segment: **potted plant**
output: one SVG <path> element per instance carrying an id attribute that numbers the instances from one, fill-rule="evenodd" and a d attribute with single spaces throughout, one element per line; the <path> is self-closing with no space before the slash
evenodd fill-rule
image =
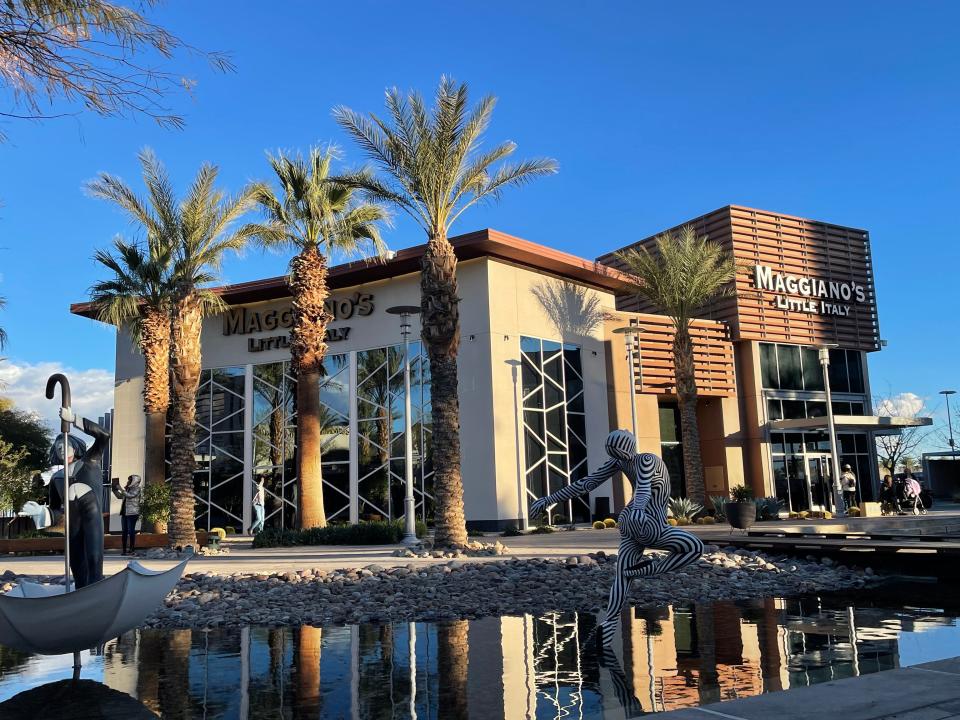
<path id="1" fill-rule="evenodd" d="M 170 511 L 170 483 L 149 483 L 144 489 L 140 506 L 141 515 L 147 530 L 160 534 L 166 534 Z"/>
<path id="2" fill-rule="evenodd" d="M 723 511 L 731 527 L 739 529 L 746 530 L 753 525 L 756 519 L 756 504 L 753 500 L 751 488 L 743 485 L 733 487 L 731 494 L 732 501 L 723 504 Z"/>

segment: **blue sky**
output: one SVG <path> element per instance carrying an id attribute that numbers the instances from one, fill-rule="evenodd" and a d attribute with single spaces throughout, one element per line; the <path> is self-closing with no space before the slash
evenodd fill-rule
<path id="1" fill-rule="evenodd" d="M 960 190 L 960 87 L 959 4 L 951 2 L 661 3 L 492 2 L 468 5 L 447 2 L 231 3 L 218 1 L 199 3 L 169 2 L 155 17 L 191 44 L 231 53 L 238 72 L 217 76 L 196 59 L 181 60 L 175 67 L 199 81 L 193 97 L 173 98 L 188 124 L 180 133 L 159 129 L 146 119 L 101 119 L 91 116 L 34 124 L 8 121 L 0 153 L 0 294 L 9 302 L 0 322 L 11 338 L 5 354 L 22 372 L 12 380 L 18 392 L 56 362 L 85 373 L 92 387 L 113 372 L 112 332 L 66 312 L 98 276 L 90 255 L 129 227 L 114 208 L 83 195 L 81 184 L 103 170 L 137 182 L 136 152 L 145 145 L 155 149 L 182 188 L 205 159 L 221 165 L 223 185 L 235 189 L 248 179 L 267 177 L 264 151 L 333 141 L 343 147 L 348 164 L 363 160 L 330 117 L 334 104 L 380 112 L 385 87 L 417 88 L 428 95 L 443 72 L 469 82 L 476 96 L 490 92 L 500 98 L 489 140 L 513 139 L 521 156 L 555 156 L 561 174 L 507 194 L 500 205 L 465 214 L 456 232 L 491 226 L 589 258 L 731 202 L 870 229 L 873 247 L 882 333 L 890 345 L 870 358 L 874 392 L 915 393 L 942 414 L 935 391 L 958 382 L 956 330 L 957 201 Z M 285 258 L 252 253 L 225 264 L 224 281 L 241 281 L 284 272 Z M 387 239 L 394 249 L 422 242 L 420 231 L 400 217 Z"/>

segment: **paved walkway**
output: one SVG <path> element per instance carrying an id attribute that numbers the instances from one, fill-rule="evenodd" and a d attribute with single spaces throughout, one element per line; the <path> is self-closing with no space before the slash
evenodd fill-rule
<path id="1" fill-rule="evenodd" d="M 951 659 L 818 684 L 813 686 L 665 713 L 657 716 L 669 720 L 708 720 L 712 719 L 743 720 L 809 720 L 813 718 L 841 718 L 845 720 L 960 720 L 960 656 Z"/>

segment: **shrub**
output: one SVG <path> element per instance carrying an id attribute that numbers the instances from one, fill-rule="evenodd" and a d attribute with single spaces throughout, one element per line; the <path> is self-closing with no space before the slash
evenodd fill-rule
<path id="1" fill-rule="evenodd" d="M 227 534 L 223 528 L 216 527 L 209 530 L 209 535 L 214 535 L 218 537 L 220 541 L 224 540 Z"/>
<path id="2" fill-rule="evenodd" d="M 604 526 L 609 529 L 617 527 L 617 521 L 612 518 L 606 518 L 603 522 Z"/>
<path id="3" fill-rule="evenodd" d="M 688 524 L 697 514 L 703 510 L 703 506 L 687 498 L 670 498 L 668 501 L 668 508 L 673 517 L 679 521 L 684 519 L 688 522 L 680 524 Z"/>
<path id="4" fill-rule="evenodd" d="M 795 519 L 799 518 L 799 513 L 798 513 L 794 511 L 790 511 L 788 514 L 788 518 L 791 519 Z"/>
<path id="5" fill-rule="evenodd" d="M 253 542 L 253 548 L 270 547 L 287 547 L 305 545 L 365 545 L 394 544 L 400 542 L 404 535 L 404 523 L 402 519 L 390 522 L 380 521 L 367 521 L 354 524 L 337 524 L 300 530 L 288 529 L 266 528 L 255 536 Z M 423 537 L 426 533 L 426 525 L 418 520 L 416 526 L 417 537 Z"/>
<path id="6" fill-rule="evenodd" d="M 822 514 L 822 518 L 825 519 L 831 519 L 834 517 L 833 516 L 832 512 L 828 511 L 823 511 Z"/>
<path id="7" fill-rule="evenodd" d="M 747 485 L 739 485 L 732 488 L 731 493 L 732 500 L 735 502 L 750 502 L 753 498 L 753 492 Z"/>
<path id="8" fill-rule="evenodd" d="M 513 526 L 509 526 L 504 529 L 501 535 L 505 537 L 512 537 L 521 536 L 525 534 L 518 528 Z"/>
<path id="9" fill-rule="evenodd" d="M 678 525 L 678 521 L 676 519 L 672 518 L 667 518 L 667 523 L 671 526 L 675 527 Z"/>
<path id="10" fill-rule="evenodd" d="M 687 518 L 679 518 L 676 522 L 678 526 L 687 526 L 691 524 L 691 520 Z"/>
<path id="11" fill-rule="evenodd" d="M 725 521 L 726 517 L 723 508 L 725 504 L 729 499 L 725 496 L 710 496 L 709 499 L 714 509 L 715 517 L 717 521 Z"/>
<path id="12" fill-rule="evenodd" d="M 162 483 L 149 483 L 144 486 L 140 507 L 141 514 L 145 522 L 151 524 L 165 524 L 169 521 L 170 509 L 170 483 L 164 482 Z"/>
<path id="13" fill-rule="evenodd" d="M 529 534 L 550 534 L 555 532 L 554 528 L 548 525 L 540 525 L 531 530 Z"/>
<path id="14" fill-rule="evenodd" d="M 852 517 L 858 517 L 861 515 L 861 511 L 859 507 L 855 506 L 852 506 L 848 509 L 847 514 Z"/>
<path id="15" fill-rule="evenodd" d="M 224 526 L 224 529 L 227 535 L 231 535 L 236 534 L 236 530 L 235 527 L 231 526 L 227 525 L 229 526 Z"/>
<path id="16" fill-rule="evenodd" d="M 605 522 L 599 520 L 592 523 L 592 527 L 599 530 L 607 528 L 606 527 Z"/>
<path id="17" fill-rule="evenodd" d="M 703 525 L 711 525 L 716 523 L 716 519 L 713 517 L 708 515 L 702 517 L 697 520 L 697 523 Z"/>
<path id="18" fill-rule="evenodd" d="M 800 511 L 797 515 L 799 519 L 806 519 L 810 517 L 810 512 L 808 511 Z"/>

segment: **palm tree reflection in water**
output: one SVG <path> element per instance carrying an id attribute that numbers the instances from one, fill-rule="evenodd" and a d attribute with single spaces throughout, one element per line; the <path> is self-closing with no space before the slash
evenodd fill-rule
<path id="1" fill-rule="evenodd" d="M 108 645 L 101 659 L 104 684 L 132 695 L 163 718 L 275 718 L 442 719 L 621 718 L 743 697 L 895 667 L 899 664 L 899 636 L 910 632 L 910 648 L 923 647 L 922 634 L 932 629 L 960 634 L 954 615 L 942 611 L 862 606 L 854 608 L 839 600 L 814 598 L 805 600 L 759 599 L 751 602 L 680 605 L 650 609 L 628 608 L 623 614 L 613 650 L 598 648 L 595 638 L 596 619 L 592 614 L 567 612 L 437 622 L 328 627 L 135 631 Z M 20 676 L 32 658 L 0 651 L 0 699 L 38 684 L 37 675 Z"/>

